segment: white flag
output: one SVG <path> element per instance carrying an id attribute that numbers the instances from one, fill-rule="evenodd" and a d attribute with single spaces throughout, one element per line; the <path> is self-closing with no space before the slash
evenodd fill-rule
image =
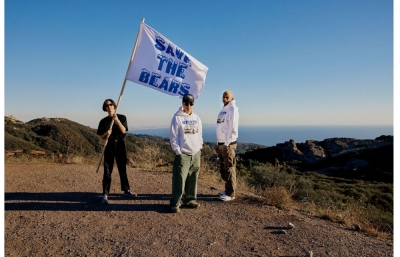
<path id="1" fill-rule="evenodd" d="M 180 97 L 188 93 L 192 94 L 196 100 L 203 89 L 208 68 L 197 60 L 174 44 L 161 34 L 146 24 L 141 23 L 138 37 L 138 41 L 133 59 L 126 77 L 126 79 L 131 81 L 154 89 L 167 94 Z"/>

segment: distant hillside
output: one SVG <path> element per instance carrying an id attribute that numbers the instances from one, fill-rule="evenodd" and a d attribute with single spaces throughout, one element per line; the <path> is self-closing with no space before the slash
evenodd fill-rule
<path id="1" fill-rule="evenodd" d="M 292 140 L 279 144 L 273 147 L 266 147 L 256 144 L 238 143 L 238 153 L 242 162 L 255 161 L 263 163 L 271 163 L 277 166 L 286 165 L 298 171 L 313 171 L 323 174 L 347 178 L 379 181 L 393 183 L 393 136 L 381 136 L 373 140 L 360 140 L 352 138 L 333 138 L 320 141 L 308 140 L 304 143 L 297 143 Z M 5 118 L 5 150 L 9 152 L 17 150 L 26 152 L 37 151 L 43 151 L 47 154 L 64 154 L 67 150 L 67 143 L 70 142 L 69 154 L 81 156 L 100 156 L 104 143 L 95 132 L 97 130 L 63 118 L 40 118 L 24 123 L 11 116 Z M 169 143 L 169 139 L 156 136 L 126 134 L 126 145 L 131 163 L 142 163 L 146 161 L 152 165 L 162 165 L 173 161 L 173 153 Z M 206 142 L 207 147 L 203 150 L 205 161 L 210 156 L 215 148 L 215 142 Z"/>
<path id="2" fill-rule="evenodd" d="M 99 155 L 103 149 L 104 143 L 96 133 L 96 129 L 91 128 L 63 118 L 45 118 L 37 119 L 24 123 L 11 116 L 5 118 L 5 151 L 22 150 L 40 150 L 52 153 L 66 153 L 67 149 L 67 142 L 71 143 L 68 150 L 70 154 L 86 156 Z M 127 133 L 126 140 L 127 150 L 135 154 L 138 146 L 145 143 L 149 139 L 136 137 Z M 151 139 L 162 148 L 165 143 L 161 140 L 157 140 Z"/>
<path id="3" fill-rule="evenodd" d="M 22 150 L 37 150 L 46 151 L 54 153 L 66 153 L 67 149 L 67 142 L 71 142 L 68 150 L 70 154 L 77 154 L 85 156 L 100 154 L 104 143 L 96 133 L 96 129 L 94 129 L 64 118 L 39 118 L 25 123 L 16 119 L 14 116 L 5 117 L 5 151 Z M 143 145 L 146 142 L 151 141 L 168 151 L 172 152 L 169 145 L 169 139 L 156 136 L 146 135 L 134 135 L 128 133 L 126 137 L 126 144 L 129 152 L 134 153 L 139 149 L 135 146 Z M 243 153 L 252 148 L 260 147 L 260 145 L 248 143 L 238 143 L 237 153 Z M 213 149 L 215 148 L 215 143 L 209 142 L 205 142 Z"/>
<path id="4" fill-rule="evenodd" d="M 273 147 L 260 148 L 249 151 L 241 155 L 243 161 L 250 160 L 265 163 L 271 163 L 276 166 L 287 165 L 299 171 L 314 171 L 318 173 L 346 178 L 368 180 L 379 181 L 389 183 L 393 183 L 393 157 L 393 136 L 381 136 L 373 140 L 360 140 L 353 138 L 332 138 L 321 141 L 308 140 L 304 143 L 297 143 L 292 140 L 279 144 Z"/>
<path id="5" fill-rule="evenodd" d="M 47 151 L 57 153 L 62 153 L 66 152 L 68 140 L 70 143 L 69 152 L 75 154 L 90 155 L 102 152 L 100 139 L 96 134 L 96 130 L 91 128 L 63 118 L 46 118 L 36 119 L 25 123 L 15 119 L 15 118 L 11 116 L 9 117 L 5 117 L 5 150 L 17 150 L 15 149 L 29 150 L 33 149 Z"/>
<path id="6" fill-rule="evenodd" d="M 16 153 L 24 152 L 29 153 L 37 153 L 38 151 L 44 155 L 57 156 L 64 156 L 67 152 L 67 143 L 69 144 L 68 149 L 69 156 L 94 157 L 98 158 L 103 150 L 104 142 L 96 133 L 96 129 L 88 127 L 64 118 L 39 118 L 25 123 L 16 119 L 14 116 L 5 117 L 5 147 L 6 155 L 12 156 Z M 134 167 L 151 168 L 172 163 L 174 154 L 170 146 L 169 139 L 147 135 L 135 135 L 127 133 L 125 139 L 129 161 Z M 212 149 L 208 146 L 203 149 L 203 156 L 206 161 L 212 155 Z"/>

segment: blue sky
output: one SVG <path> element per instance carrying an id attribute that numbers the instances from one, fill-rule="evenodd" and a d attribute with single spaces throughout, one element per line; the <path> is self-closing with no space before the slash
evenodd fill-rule
<path id="1" fill-rule="evenodd" d="M 146 1 L 60 0 L 56 1 L 34 0 L 5 0 L 4 5 L 4 44 L 5 48 L 4 115 L 13 115 L 24 122 L 43 117 L 53 118 L 58 117 L 66 118 L 96 129 L 100 119 L 107 115 L 100 109 L 105 98 L 112 98 L 117 102 L 141 20 L 145 17 L 145 22 L 209 68 L 204 89 L 201 96 L 196 102 L 194 111 L 200 116 L 204 124 L 214 124 L 218 113 L 222 106 L 222 92 L 229 89 L 234 92 L 240 114 L 240 125 L 393 125 L 393 1 L 362 0 L 308 1 L 287 0 L 283 1 L 260 0 L 242 1 Z M 130 129 L 148 127 L 168 127 L 173 115 L 181 104 L 179 99 L 128 81 L 118 111 L 127 116 Z"/>

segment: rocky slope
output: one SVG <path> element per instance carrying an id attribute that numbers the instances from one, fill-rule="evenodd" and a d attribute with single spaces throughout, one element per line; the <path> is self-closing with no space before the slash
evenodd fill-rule
<path id="1" fill-rule="evenodd" d="M 297 143 L 293 140 L 286 141 L 273 147 L 261 148 L 253 150 L 241 155 L 242 160 L 254 160 L 262 162 L 269 162 L 278 166 L 283 165 L 289 165 L 293 168 L 300 171 L 313 171 L 324 174 L 341 176 L 350 178 L 374 180 L 386 182 L 393 182 L 393 136 L 382 136 L 372 140 L 363 140 L 352 138 L 330 138 L 322 141 L 308 140 L 303 143 Z"/>

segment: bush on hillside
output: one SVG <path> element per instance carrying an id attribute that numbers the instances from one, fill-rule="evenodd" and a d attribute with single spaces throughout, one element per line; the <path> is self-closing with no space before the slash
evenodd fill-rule
<path id="1" fill-rule="evenodd" d="M 378 231 L 392 233 L 391 228 L 393 228 L 393 185 L 385 183 L 374 183 L 357 180 L 352 180 L 341 178 L 334 178 L 312 172 L 293 174 L 283 172 L 269 164 L 260 164 L 257 166 L 252 166 L 246 179 L 249 186 L 266 199 L 266 204 L 273 205 L 284 209 L 297 208 L 336 222 L 342 222 L 350 226 L 355 222 L 361 224 L 366 228 Z M 353 212 L 356 207 L 358 212 Z"/>

